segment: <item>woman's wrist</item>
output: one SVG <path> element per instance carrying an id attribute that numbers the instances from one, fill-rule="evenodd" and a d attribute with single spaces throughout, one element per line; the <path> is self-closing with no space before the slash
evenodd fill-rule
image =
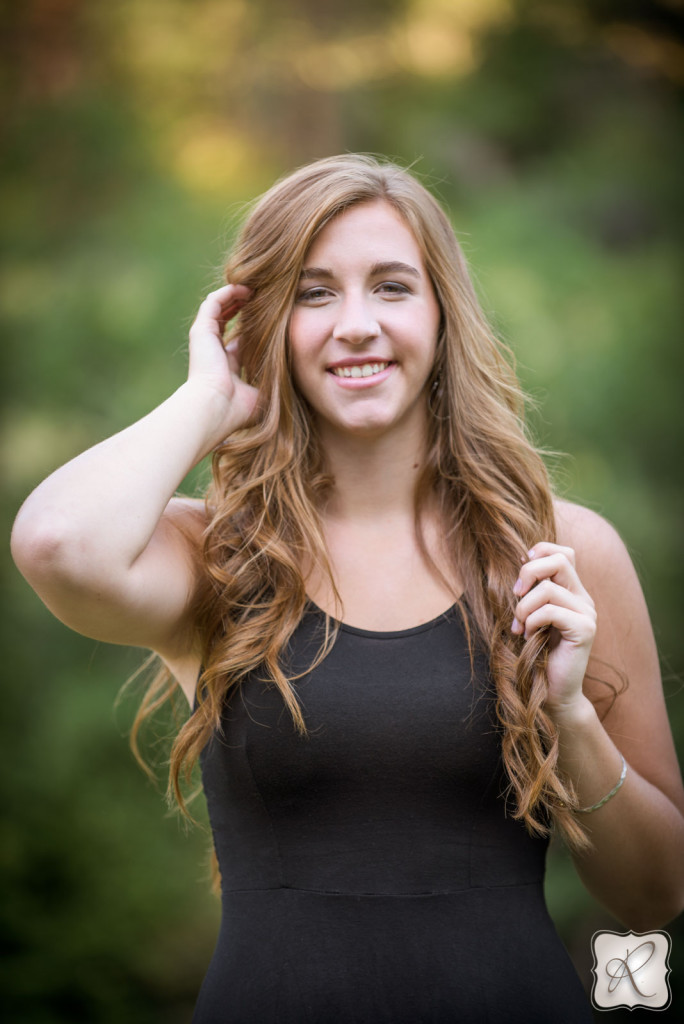
<path id="1" fill-rule="evenodd" d="M 581 692 L 576 698 L 568 702 L 561 702 L 547 701 L 544 709 L 560 732 L 581 730 L 594 724 L 597 720 L 596 711 L 591 701 Z"/>
<path id="2" fill-rule="evenodd" d="M 181 385 L 174 394 L 187 403 L 190 421 L 202 430 L 200 459 L 208 454 L 227 437 L 241 426 L 244 418 L 235 407 L 235 403 L 218 389 L 189 380 Z"/>
<path id="3" fill-rule="evenodd" d="M 575 787 L 580 811 L 586 813 L 600 809 L 621 787 L 626 774 L 626 765 L 623 757 L 603 727 L 593 705 L 589 699 L 582 694 L 570 704 L 552 706 L 547 710 L 558 731 L 559 746 L 558 767 L 567 774 Z"/>

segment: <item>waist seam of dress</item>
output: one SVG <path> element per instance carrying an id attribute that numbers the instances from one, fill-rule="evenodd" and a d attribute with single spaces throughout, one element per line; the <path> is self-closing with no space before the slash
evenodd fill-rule
<path id="1" fill-rule="evenodd" d="M 406 891 L 402 892 L 389 892 L 315 889 L 284 885 L 223 890 L 220 896 L 225 897 L 236 895 L 275 892 L 287 892 L 309 894 L 313 895 L 382 898 L 407 898 L 411 899 L 438 896 L 459 895 L 476 891 L 496 891 L 504 889 L 538 887 L 543 884 L 543 877 L 531 881 L 494 884 L 465 886 L 457 889 L 440 889 L 415 892 Z"/>

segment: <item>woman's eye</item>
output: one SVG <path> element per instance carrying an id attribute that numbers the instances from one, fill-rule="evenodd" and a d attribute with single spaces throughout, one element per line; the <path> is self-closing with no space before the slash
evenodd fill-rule
<path id="1" fill-rule="evenodd" d="M 314 287 L 316 288 L 311 288 L 299 294 L 297 298 L 297 302 L 311 302 L 313 303 L 325 300 L 329 295 L 328 289 L 320 287 Z"/>
<path id="2" fill-rule="evenodd" d="M 378 291 L 391 296 L 398 296 L 408 294 L 410 290 L 404 285 L 397 282 L 384 282 L 378 287 Z"/>

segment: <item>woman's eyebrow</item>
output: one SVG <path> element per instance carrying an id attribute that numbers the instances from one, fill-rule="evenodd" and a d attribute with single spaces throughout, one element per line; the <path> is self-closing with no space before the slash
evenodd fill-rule
<path id="1" fill-rule="evenodd" d="M 419 278 L 422 276 L 419 270 L 413 266 L 400 261 L 384 261 L 377 262 L 371 267 L 370 276 L 375 277 L 390 274 L 404 273 Z M 304 267 L 300 276 L 300 280 L 320 279 L 329 280 L 333 278 L 334 274 L 331 269 L 323 267 Z"/>
<path id="2" fill-rule="evenodd" d="M 403 273 L 420 278 L 421 274 L 419 270 L 411 265 L 398 261 L 387 261 L 375 263 L 371 269 L 371 277 L 380 276 L 388 274 L 392 274 Z"/>
<path id="3" fill-rule="evenodd" d="M 306 267 L 302 269 L 300 276 L 300 280 L 319 279 L 324 279 L 328 280 L 332 279 L 334 275 L 331 269 L 320 267 Z"/>

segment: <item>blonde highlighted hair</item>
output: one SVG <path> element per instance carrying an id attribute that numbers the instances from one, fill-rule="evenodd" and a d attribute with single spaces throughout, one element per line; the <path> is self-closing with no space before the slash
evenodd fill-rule
<path id="1" fill-rule="evenodd" d="M 543 460 L 525 433 L 522 396 L 507 349 L 494 337 L 477 300 L 460 247 L 445 213 L 426 189 L 405 169 L 367 156 L 345 155 L 316 161 L 279 181 L 255 204 L 242 229 L 225 271 L 228 281 L 248 285 L 254 294 L 238 318 L 241 355 L 247 378 L 264 396 L 263 414 L 257 424 L 230 436 L 213 456 L 213 482 L 207 497 L 207 525 L 197 559 L 196 623 L 202 639 L 203 665 L 195 709 L 176 737 L 171 755 L 170 789 L 183 807 L 182 783 L 219 722 L 226 698 L 252 670 L 265 671 L 278 687 L 299 731 L 306 729 L 291 681 L 282 670 L 281 653 L 301 619 L 307 600 L 303 564 L 325 573 L 335 594 L 320 518 L 321 503 L 330 484 L 313 420 L 291 377 L 287 340 L 288 325 L 305 256 L 320 231 L 333 218 L 354 205 L 381 200 L 391 205 L 414 233 L 442 311 L 431 381 L 428 445 L 416 492 L 416 528 L 427 558 L 420 522 L 429 501 L 437 509 L 464 592 L 461 606 L 472 643 L 482 645 L 489 656 L 512 812 L 532 833 L 546 834 L 554 821 L 570 845 L 579 850 L 589 843 L 573 811 L 578 805 L 571 785 L 557 769 L 558 736 L 545 710 L 547 631 L 526 642 L 509 631 L 515 602 L 512 590 L 522 559 L 535 542 L 555 539 L 553 495 Z M 133 729 L 169 694 L 174 683 L 160 676 L 148 691 Z M 332 621 L 319 660 L 335 641 Z"/>

